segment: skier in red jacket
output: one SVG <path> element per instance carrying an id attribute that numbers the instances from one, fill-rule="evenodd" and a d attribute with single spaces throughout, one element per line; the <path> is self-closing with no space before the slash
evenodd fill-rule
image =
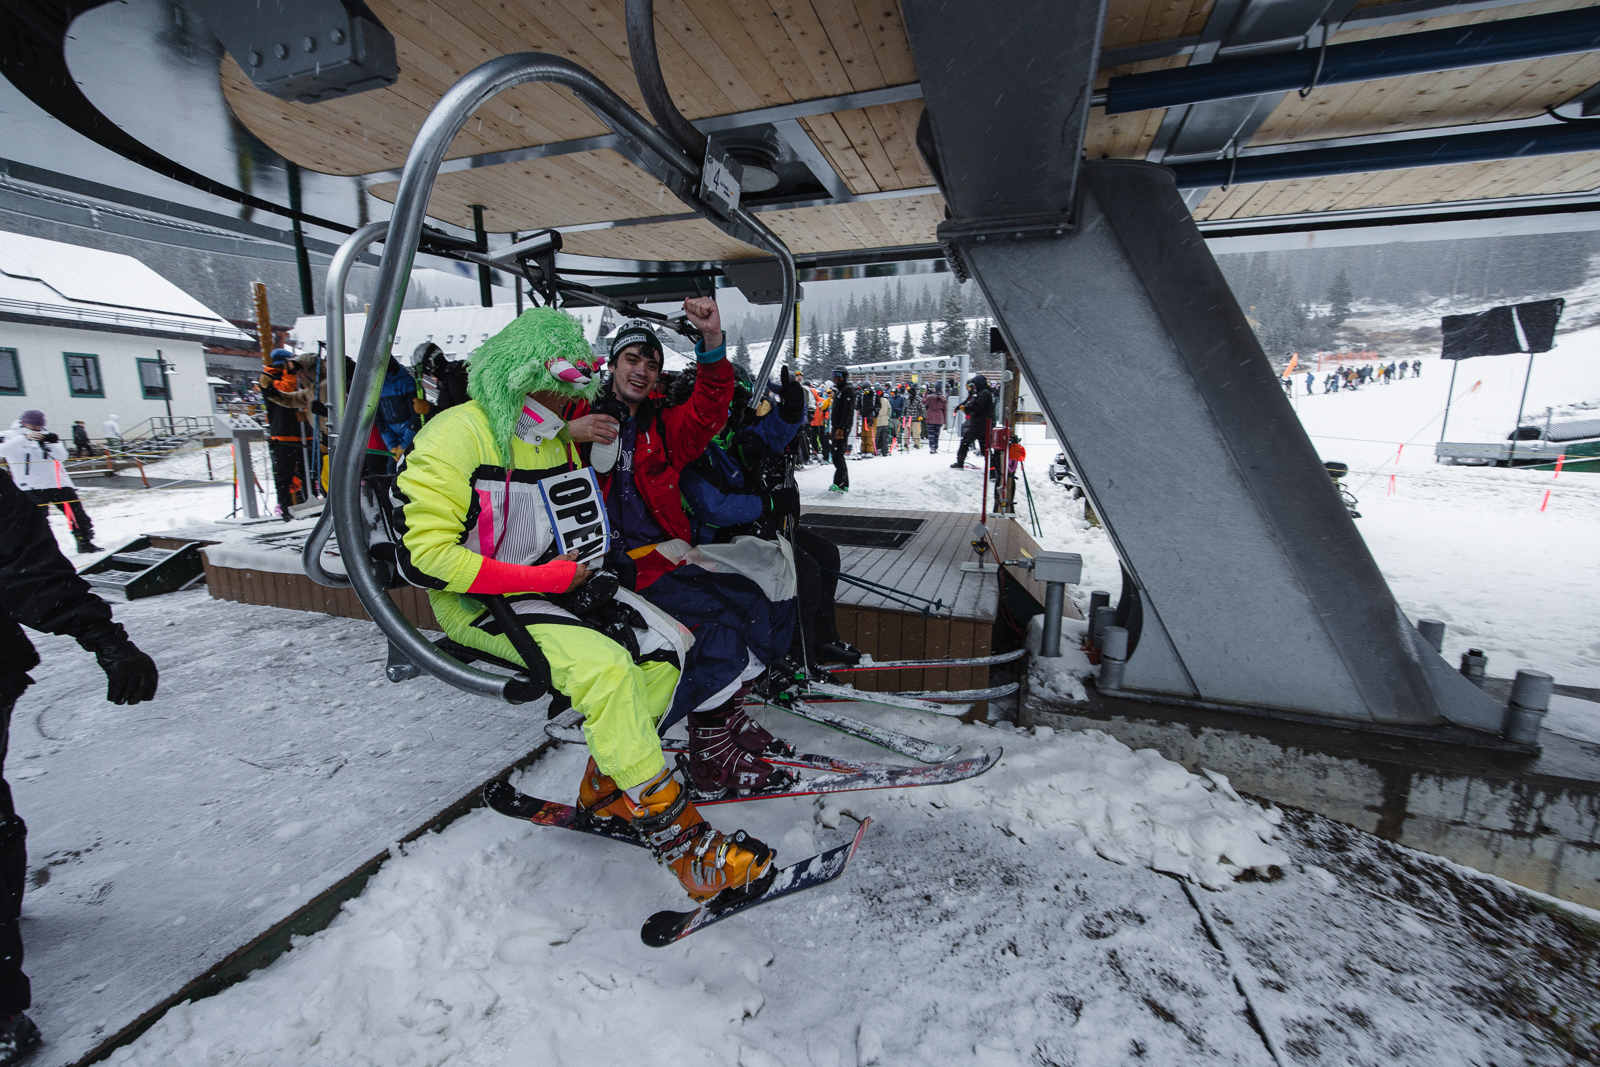
<path id="1" fill-rule="evenodd" d="M 789 774 L 761 757 L 794 751 L 749 719 L 740 706 L 749 684 L 788 652 L 796 619 L 792 567 L 781 600 L 768 595 L 775 589 L 733 569 L 709 570 L 685 559 L 690 551 L 690 530 L 679 487 L 682 470 L 701 455 L 726 422 L 734 390 L 734 372 L 728 361 L 716 302 L 708 298 L 689 298 L 683 307 L 705 340 L 696 347 L 697 379 L 687 402 L 672 406 L 656 388 L 663 361 L 662 343 L 648 324 L 628 323 L 611 340 L 609 385 L 592 407 L 577 402 L 565 414 L 573 440 L 588 443 L 589 461 L 600 474 L 613 545 L 605 563 L 622 581 L 691 630 L 695 635 L 672 706 L 662 722 L 662 729 L 688 714 L 691 766 L 696 786 L 702 790 L 759 788 L 780 782 Z"/>

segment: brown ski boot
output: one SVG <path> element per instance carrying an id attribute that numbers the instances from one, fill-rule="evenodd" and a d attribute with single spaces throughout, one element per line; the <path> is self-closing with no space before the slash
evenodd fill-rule
<path id="1" fill-rule="evenodd" d="M 795 775 L 768 762 L 768 758 L 791 756 L 796 752 L 791 744 L 775 737 L 748 716 L 735 698 L 712 711 L 688 714 L 689 756 L 688 775 L 697 792 L 705 796 L 719 796 L 729 792 L 749 792 L 780 788 L 797 780 Z"/>

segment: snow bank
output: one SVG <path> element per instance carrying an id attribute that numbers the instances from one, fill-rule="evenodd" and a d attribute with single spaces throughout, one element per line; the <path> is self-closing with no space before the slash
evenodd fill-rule
<path id="1" fill-rule="evenodd" d="M 983 778 L 944 790 L 938 801 L 953 807 L 968 802 L 991 813 L 994 827 L 1025 842 L 1042 828 L 1086 856 L 1094 854 L 1117 863 L 1143 866 L 1221 890 L 1249 869 L 1261 873 L 1288 863 L 1287 853 L 1272 843 L 1282 816 L 1240 797 L 1222 774 L 1210 771 L 1198 776 L 1152 749 L 1134 750 L 1099 730 L 1063 733 L 1036 726 L 1034 744 L 1018 745 L 1008 738 L 1006 759 Z"/>

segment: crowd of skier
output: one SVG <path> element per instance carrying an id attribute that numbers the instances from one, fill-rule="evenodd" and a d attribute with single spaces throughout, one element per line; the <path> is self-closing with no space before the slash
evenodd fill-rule
<path id="1" fill-rule="evenodd" d="M 1409 361 L 1390 361 L 1373 364 L 1365 363 L 1358 367 L 1337 366 L 1324 375 L 1321 382 L 1323 394 L 1354 390 L 1364 385 L 1377 383 L 1386 385 L 1410 376 L 1416 378 L 1421 376 L 1422 364 L 1420 359 Z M 1305 395 L 1312 395 L 1316 392 L 1317 372 L 1313 370 L 1306 370 L 1303 379 Z M 1282 380 L 1286 394 L 1294 395 L 1294 375 L 1286 373 Z"/>

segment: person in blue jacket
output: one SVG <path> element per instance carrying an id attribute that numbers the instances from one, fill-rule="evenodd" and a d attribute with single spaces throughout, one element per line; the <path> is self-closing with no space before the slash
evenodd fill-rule
<path id="1" fill-rule="evenodd" d="M 841 558 L 838 546 L 798 521 L 800 509 L 798 490 L 786 475 L 784 456 L 804 422 L 803 392 L 786 367 L 781 371 L 775 404 L 769 398 L 752 410 L 750 382 L 742 368 L 736 368 L 736 389 L 727 427 L 712 442 L 703 456 L 685 469 L 680 485 L 696 544 L 725 543 L 744 533 L 770 539 L 783 536 L 784 520 L 790 517 L 799 594 L 799 622 L 789 658 L 817 673 L 820 663 L 859 663 L 861 651 L 843 639 L 837 630 L 835 604 Z M 680 378 L 674 394 L 687 395 L 693 384 L 693 371 Z"/>

